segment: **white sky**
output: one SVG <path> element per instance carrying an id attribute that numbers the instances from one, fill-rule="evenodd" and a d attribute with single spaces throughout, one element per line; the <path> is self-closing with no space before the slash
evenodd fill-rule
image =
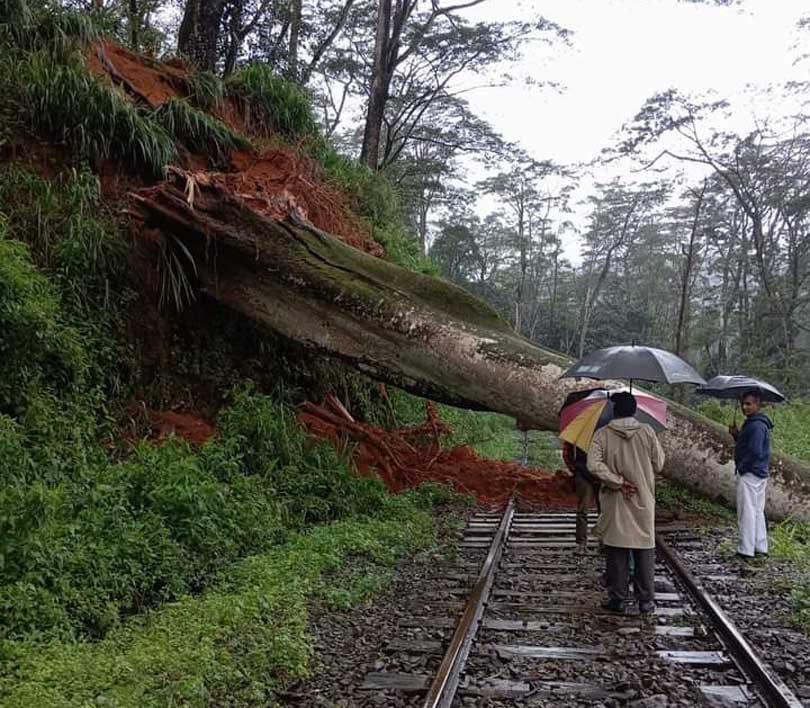
<path id="1" fill-rule="evenodd" d="M 470 19 L 529 19 L 540 14 L 573 31 L 572 46 L 534 44 L 526 50 L 524 60 L 513 70 L 516 77 L 525 76 L 559 82 L 566 87 L 563 92 L 531 87 L 516 79 L 508 87 L 478 90 L 467 95 L 474 111 L 486 119 L 508 139 L 519 142 L 533 157 L 567 163 L 590 161 L 609 145 L 622 124 L 631 119 L 649 95 L 673 87 L 684 93 L 701 93 L 712 90 L 733 102 L 734 111 L 726 127 L 744 131 L 754 114 L 761 118 L 769 112 L 787 112 L 791 108 L 752 96 L 770 84 L 810 78 L 810 61 L 798 63 L 796 23 L 803 14 L 810 13 L 810 4 L 805 0 L 744 0 L 735 8 L 666 0 L 491 0 L 464 13 Z M 566 245 L 566 253 L 576 261 L 577 248 L 572 238 Z M 628 164 L 611 167 L 613 175 L 629 170 Z"/>

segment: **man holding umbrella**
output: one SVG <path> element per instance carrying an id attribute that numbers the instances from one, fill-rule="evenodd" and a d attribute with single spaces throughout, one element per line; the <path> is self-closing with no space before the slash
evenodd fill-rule
<path id="1" fill-rule="evenodd" d="M 559 414 L 560 437 L 563 442 L 563 458 L 574 478 L 578 504 L 576 528 L 577 551 L 582 552 L 586 550 L 588 531 L 588 512 L 595 497 L 597 503 L 597 510 L 601 512 L 599 504 L 599 482 L 590 475 L 586 456 L 595 432 L 609 423 L 614 417 L 614 409 L 611 397 L 616 391 L 612 392 L 602 387 L 574 391 L 567 396 Z M 666 402 L 647 393 L 637 392 L 635 396 L 637 407 L 635 416 L 640 422 L 648 424 L 656 431 L 664 430 L 667 422 L 667 409 Z"/>
<path id="2" fill-rule="evenodd" d="M 764 511 L 766 498 L 770 452 L 770 434 L 773 424 L 769 417 L 760 411 L 761 397 L 759 390 L 754 390 L 742 395 L 740 405 L 746 419 L 740 431 L 734 423 L 728 428 L 735 440 L 735 466 L 737 477 L 737 486 L 736 495 L 739 537 L 737 551 L 738 557 L 751 558 L 757 554 L 768 555 L 767 529 Z"/>
<path id="3" fill-rule="evenodd" d="M 601 513 L 597 528 L 601 535 L 606 554 L 609 599 L 602 607 L 615 612 L 623 612 L 627 600 L 629 579 L 629 558 L 632 553 L 635 564 L 635 584 L 641 613 L 654 612 L 655 504 L 655 474 L 663 470 L 664 453 L 652 427 L 635 418 L 638 403 L 632 392 L 633 380 L 674 384 L 706 384 L 704 380 L 686 361 L 666 350 L 633 344 L 629 346 L 617 346 L 593 351 L 578 361 L 563 374 L 563 378 L 630 379 L 631 391 L 612 394 L 613 419 L 593 435 L 588 454 L 588 469 L 602 484 L 600 495 Z M 664 423 L 666 418 L 656 414 L 653 403 L 653 420 Z"/>
<path id="4" fill-rule="evenodd" d="M 765 507 L 770 453 L 770 431 L 774 428 L 770 418 L 759 410 L 762 402 L 779 403 L 785 401 L 785 396 L 772 385 L 762 380 L 740 375 L 717 375 L 697 389 L 696 393 L 722 399 L 738 399 L 743 413 L 746 419 L 741 429 L 737 428 L 736 421 L 728 428 L 735 441 L 735 472 L 737 477 L 736 500 L 739 538 L 736 556 L 748 559 L 758 554 L 767 555 L 768 551 L 767 529 L 764 511 Z"/>
<path id="5" fill-rule="evenodd" d="M 608 600 L 602 607 L 614 612 L 624 612 L 628 596 L 629 574 L 629 557 L 632 552 L 635 565 L 635 583 L 640 613 L 654 612 L 655 508 L 655 474 L 662 470 L 665 459 L 663 450 L 652 427 L 639 422 L 634 416 L 637 406 L 636 399 L 630 392 L 619 392 L 611 396 L 613 407 L 613 420 L 595 433 L 589 450 L 588 469 L 602 484 L 600 499 L 602 511 L 598 525 L 606 553 Z"/>

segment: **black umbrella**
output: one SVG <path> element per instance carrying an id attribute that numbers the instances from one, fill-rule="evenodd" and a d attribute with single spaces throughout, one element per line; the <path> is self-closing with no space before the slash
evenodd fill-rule
<path id="1" fill-rule="evenodd" d="M 750 377 L 735 375 L 719 375 L 712 378 L 694 391 L 698 394 L 723 399 L 739 399 L 743 394 L 753 391 L 758 391 L 763 401 L 770 402 L 782 402 L 786 400 L 785 396 L 774 387 L 766 382 Z"/>
<path id="2" fill-rule="evenodd" d="M 705 380 L 686 362 L 671 352 L 651 347 L 630 345 L 612 347 L 591 352 L 574 364 L 563 376 L 570 378 L 617 379 L 638 380 L 676 384 L 706 384 Z"/>

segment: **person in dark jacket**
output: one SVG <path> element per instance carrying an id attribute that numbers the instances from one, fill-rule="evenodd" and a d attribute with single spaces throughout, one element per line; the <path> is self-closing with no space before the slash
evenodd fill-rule
<path id="1" fill-rule="evenodd" d="M 587 465 L 587 453 L 569 442 L 563 442 L 562 453 L 564 463 L 573 476 L 575 493 L 577 497 L 577 510 L 575 536 L 578 552 L 582 553 L 586 551 L 587 547 L 589 511 L 595 500 L 598 514 L 599 512 L 599 483 L 590 475 Z M 564 408 L 588 396 L 597 389 L 589 389 L 581 391 L 576 391 L 568 394 L 559 413 L 561 414 Z"/>
<path id="2" fill-rule="evenodd" d="M 764 511 L 766 499 L 770 453 L 770 432 L 773 428 L 773 424 L 766 414 L 760 412 L 761 398 L 759 391 L 751 391 L 741 396 L 741 407 L 746 419 L 741 429 L 737 429 L 736 425 L 730 426 L 729 430 L 735 440 L 735 467 L 737 478 L 737 487 L 736 496 L 739 538 L 736 555 L 746 558 L 752 558 L 757 554 L 768 555 L 768 537 Z"/>
<path id="3" fill-rule="evenodd" d="M 584 451 L 570 443 L 564 441 L 562 453 L 566 466 L 574 477 L 574 487 L 577 500 L 577 510 L 575 536 L 578 552 L 585 552 L 587 548 L 589 511 L 595 500 L 599 514 L 599 483 L 589 474 L 587 466 L 587 455 Z"/>

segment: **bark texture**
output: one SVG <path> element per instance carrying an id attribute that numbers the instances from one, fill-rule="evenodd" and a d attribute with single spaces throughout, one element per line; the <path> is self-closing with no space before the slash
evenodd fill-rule
<path id="1" fill-rule="evenodd" d="M 196 184 L 190 189 L 183 175 L 175 174 L 170 181 L 135 195 L 135 211 L 148 231 L 156 228 L 179 238 L 196 260 L 200 288 L 217 300 L 305 346 L 342 359 L 369 376 L 432 399 L 470 408 L 495 411 L 513 416 L 532 428 L 556 430 L 558 409 L 569 390 L 584 387 L 584 382 L 558 378 L 571 362 L 561 354 L 539 347 L 519 336 L 488 305 L 448 282 L 409 271 L 350 247 L 292 214 L 282 223 L 262 217 L 214 185 Z M 731 438 L 720 426 L 671 401 L 671 426 L 661 439 L 668 457 L 664 474 L 708 495 L 735 502 Z M 795 517 L 810 520 L 810 466 L 790 457 L 774 455 L 767 513 L 773 518 Z"/>

